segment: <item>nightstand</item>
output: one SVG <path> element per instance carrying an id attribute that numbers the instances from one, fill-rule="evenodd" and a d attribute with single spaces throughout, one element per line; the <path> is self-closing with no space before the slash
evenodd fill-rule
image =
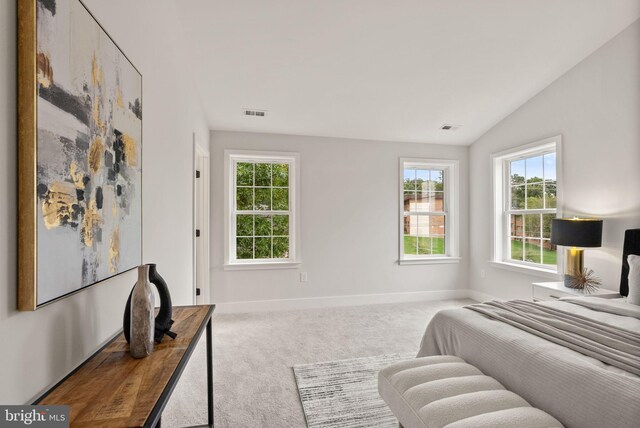
<path id="1" fill-rule="evenodd" d="M 603 289 L 599 289 L 591 293 L 584 293 L 580 290 L 565 287 L 563 282 L 538 282 L 532 284 L 532 295 L 533 301 L 545 301 L 556 300 L 563 297 L 578 296 L 596 296 L 596 297 L 612 299 L 621 297 L 617 291 Z"/>

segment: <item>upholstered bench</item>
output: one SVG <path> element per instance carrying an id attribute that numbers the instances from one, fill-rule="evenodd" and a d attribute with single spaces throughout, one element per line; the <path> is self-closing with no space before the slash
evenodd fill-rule
<path id="1" fill-rule="evenodd" d="M 484 374 L 474 366 L 455 356 L 432 356 L 396 363 L 380 371 L 378 378 L 378 388 L 380 394 L 397 418 L 401 427 L 408 428 L 539 428 L 562 427 L 562 424 L 550 415 L 539 409 L 533 407 L 518 395 L 505 389 L 498 381 Z"/>

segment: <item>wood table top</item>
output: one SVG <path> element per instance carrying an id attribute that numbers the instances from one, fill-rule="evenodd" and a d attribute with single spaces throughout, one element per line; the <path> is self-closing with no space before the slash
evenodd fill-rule
<path id="1" fill-rule="evenodd" d="M 177 335 L 175 341 L 166 336 L 160 344 L 154 343 L 154 351 L 149 357 L 135 360 L 128 352 L 129 346 L 122 333 L 91 357 L 77 369 L 37 401 L 37 405 L 69 405 L 71 427 L 140 427 L 144 426 L 166 387 L 172 389 L 213 311 L 214 305 L 189 306 L 173 307 L 172 317 L 175 322 L 171 328 Z"/>

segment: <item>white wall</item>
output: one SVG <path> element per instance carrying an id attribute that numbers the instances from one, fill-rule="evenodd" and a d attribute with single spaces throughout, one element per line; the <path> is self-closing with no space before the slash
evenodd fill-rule
<path id="1" fill-rule="evenodd" d="M 468 255 L 464 238 L 468 236 L 467 147 L 406 143 L 380 142 L 346 139 L 213 131 L 211 135 L 212 204 L 211 215 L 211 250 L 212 294 L 214 303 L 223 303 L 220 308 L 224 310 L 234 306 L 224 303 L 284 299 L 295 299 L 388 293 L 458 290 L 466 288 Z M 289 151 L 300 153 L 301 234 L 302 264 L 299 269 L 275 270 L 229 271 L 223 269 L 224 238 L 223 233 L 223 170 L 225 149 Z M 458 264 L 398 266 L 398 232 L 399 226 L 398 163 L 400 157 L 460 159 L 460 224 L 462 262 Z M 273 303 L 260 306 L 236 305 L 241 309 L 263 309 L 283 307 Z M 308 283 L 299 283 L 299 271 L 308 271 Z M 368 301 L 388 301 L 394 297 L 390 296 L 374 300 L 342 300 L 354 303 Z M 341 299 L 333 299 L 330 304 L 340 304 Z"/>
<path id="2" fill-rule="evenodd" d="M 559 134 L 563 135 L 564 181 L 564 216 L 583 215 L 604 218 L 603 248 L 585 250 L 585 266 L 593 268 L 596 274 L 604 280 L 604 287 L 616 290 L 619 286 L 624 229 L 640 227 L 640 79 L 640 21 L 637 21 L 493 128 L 470 147 L 471 260 L 470 275 L 472 289 L 502 298 L 526 298 L 531 296 L 530 282 L 542 279 L 489 266 L 492 218 L 490 160 L 492 153 Z M 487 273 L 485 279 L 479 275 L 482 269 Z"/>
<path id="3" fill-rule="evenodd" d="M 143 186 L 144 262 L 158 262 L 158 268 L 170 287 L 174 304 L 192 304 L 192 131 L 197 132 L 200 140 L 208 145 L 209 132 L 179 48 L 181 40 L 177 29 L 175 4 L 171 0 L 115 1 L 85 0 L 87 5 L 143 74 Z M 16 307 L 17 300 L 16 267 L 17 187 L 16 96 L 16 1 L 3 1 L 0 7 L 0 28 L 4 28 L 0 43 L 0 194 L 3 198 L 0 208 L 0 345 L 0 404 L 27 403 L 51 383 L 58 380 L 83 360 L 103 342 L 121 327 L 122 315 L 128 293 L 136 279 L 135 271 L 125 274 L 33 312 L 17 312 Z"/>

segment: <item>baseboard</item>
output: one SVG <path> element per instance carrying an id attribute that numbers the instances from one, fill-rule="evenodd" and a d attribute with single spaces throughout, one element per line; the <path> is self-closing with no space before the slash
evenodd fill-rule
<path id="1" fill-rule="evenodd" d="M 397 303 L 469 298 L 469 289 L 455 290 L 427 291 L 415 292 L 393 293 L 358 295 L 335 296 L 325 297 L 270 300 L 220 303 L 216 303 L 216 313 L 239 313 L 307 309 L 329 307 L 354 306 L 374 304 Z"/>
<path id="2" fill-rule="evenodd" d="M 497 298 L 488 294 L 475 290 L 466 290 L 468 294 L 468 298 L 475 300 L 479 302 L 483 302 L 493 300 L 498 300 Z"/>

